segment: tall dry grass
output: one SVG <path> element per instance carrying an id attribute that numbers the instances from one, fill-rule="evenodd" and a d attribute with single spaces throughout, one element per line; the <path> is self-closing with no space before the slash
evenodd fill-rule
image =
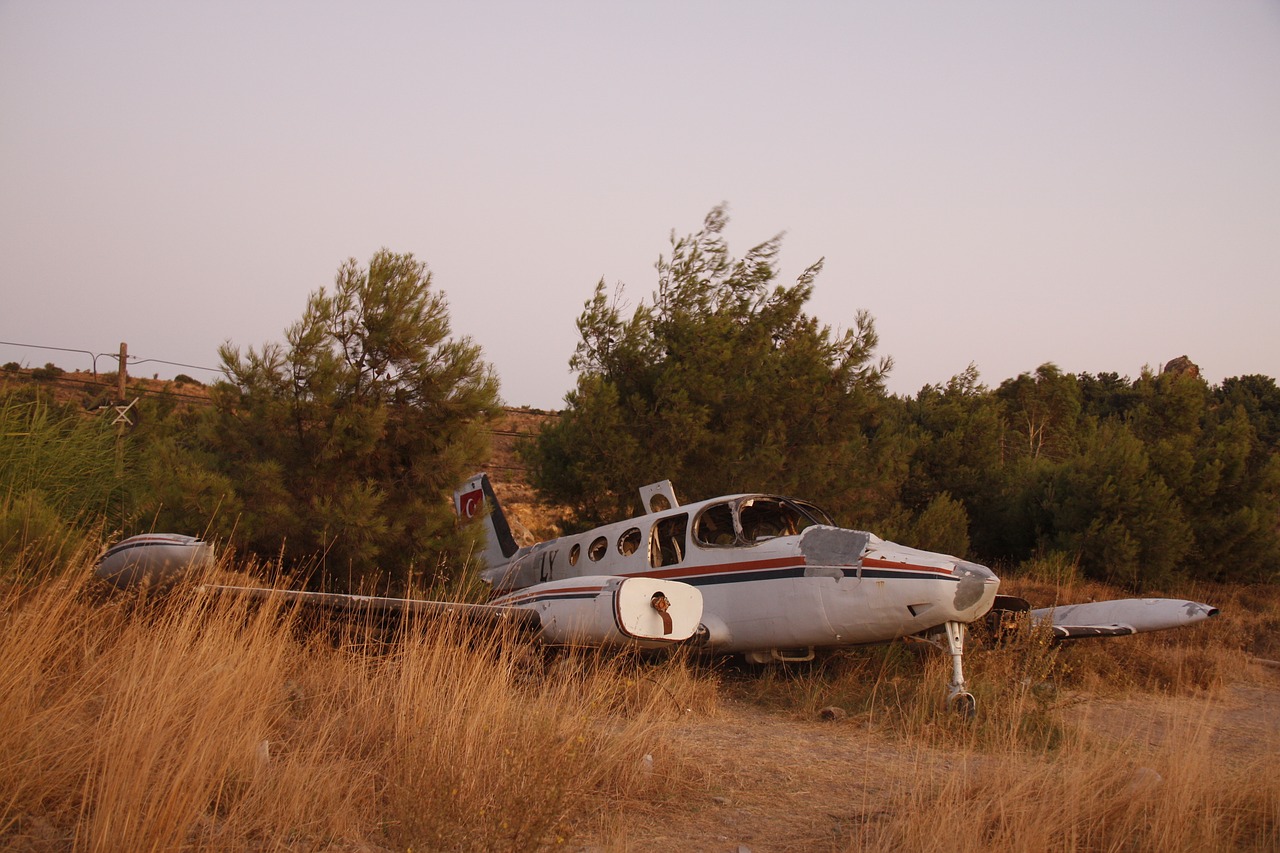
<path id="1" fill-rule="evenodd" d="M 1274 850 L 1280 845 L 1280 787 L 1274 767 L 1280 744 L 1273 738 L 1245 757 L 1223 755 L 1213 741 L 1220 719 L 1204 710 L 1173 712 L 1160 741 L 1090 736 L 1087 728 L 1074 728 L 1050 750 L 1028 749 L 1013 739 L 1001 749 L 963 747 L 944 754 L 919 746 L 911 779 L 888 794 L 891 802 L 845 838 L 844 849 L 869 850 L 957 851 L 1022 850 L 1065 851 L 1157 850 L 1161 851 Z"/>
<path id="2" fill-rule="evenodd" d="M 1257 665 L 1257 655 L 1274 653 L 1280 616 L 1280 590 L 1270 587 L 1221 587 L 1200 596 L 1224 606 L 1224 616 L 1195 628 L 1125 638 L 1053 645 L 1045 631 L 1032 631 L 1001 645 L 977 631 L 970 637 L 967 671 L 980 713 L 970 722 L 948 713 L 940 699 L 950 666 L 939 650 L 899 644 L 847 652 L 805 670 L 734 681 L 729 687 L 742 698 L 808 717 L 833 704 L 852 712 L 846 726 L 897 745 L 910 773 L 886 773 L 876 799 L 832 848 L 865 851 L 1280 850 L 1280 735 L 1271 720 L 1280 708 L 1242 706 L 1232 698 L 1234 685 L 1265 684 L 1265 698 L 1280 695 L 1271 669 Z M 1116 597 L 1118 591 L 1092 587 L 1067 591 L 1077 599 Z M 1240 720 L 1253 724 L 1239 734 Z"/>
<path id="3" fill-rule="evenodd" d="M 549 654 L 486 629 L 443 620 L 395 631 L 340 623 L 316 625 L 277 604 L 255 605 L 186 588 L 163 600 L 101 595 L 87 582 L 89 555 L 80 554 L 82 570 L 9 588 L 0 601 L 0 848 L 24 850 L 433 850 L 577 848 L 646 851 L 645 820 L 665 828 L 664 850 L 733 849 L 717 816 L 728 775 L 712 779 L 711 757 L 739 748 L 713 733 L 738 702 L 774 709 L 765 724 L 786 742 L 789 721 L 837 704 L 851 715 L 828 730 L 832 739 L 862 739 L 890 765 L 867 764 L 858 777 L 872 786 L 865 802 L 843 799 L 841 776 L 804 779 L 819 811 L 856 811 L 861 817 L 819 837 L 826 848 L 840 850 L 1280 850 L 1280 744 L 1273 738 L 1242 750 L 1224 742 L 1233 685 L 1254 677 L 1250 659 L 1267 651 L 1280 616 L 1280 592 L 1222 588 L 1202 597 L 1227 606 L 1223 617 L 1197 629 L 1057 647 L 1034 635 L 999 646 L 975 635 L 966 665 L 980 713 L 971 723 L 946 713 L 940 698 L 949 674 L 945 655 L 932 647 L 898 644 L 847 653 L 801 671 L 744 674 L 672 661 L 641 665 L 623 655 Z M 812 840 L 780 832 L 753 840 L 752 849 L 810 849 Z M 1109 724 L 1146 707 L 1156 721 L 1130 735 Z M 681 825 L 689 830 L 685 847 L 669 838 Z M 777 784 L 763 767 L 759 785 Z"/>
<path id="4" fill-rule="evenodd" d="M 659 747 L 658 727 L 665 721 L 715 699 L 679 660 L 638 670 L 628 659 L 589 654 L 559 656 L 549 663 L 523 643 L 506 644 L 494 631 L 449 621 L 408 627 L 392 636 L 334 624 L 321 631 L 298 631 L 298 616 L 275 605 L 258 606 L 185 588 L 160 601 L 120 597 L 103 600 L 75 574 L 8 591 L 2 603 L 0 678 L 0 846 L 31 850 L 323 849 L 536 849 L 596 825 L 605 828 L 618 812 L 659 808 L 699 782 L 697 765 Z"/>

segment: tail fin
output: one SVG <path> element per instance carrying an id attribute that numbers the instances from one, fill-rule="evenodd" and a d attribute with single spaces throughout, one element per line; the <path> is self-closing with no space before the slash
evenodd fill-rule
<path id="1" fill-rule="evenodd" d="M 460 519 L 465 523 L 478 518 L 485 526 L 486 539 L 482 556 L 488 570 L 498 569 L 506 564 L 519 549 L 506 518 L 486 474 L 481 473 L 473 476 L 454 493 L 455 507 Z"/>

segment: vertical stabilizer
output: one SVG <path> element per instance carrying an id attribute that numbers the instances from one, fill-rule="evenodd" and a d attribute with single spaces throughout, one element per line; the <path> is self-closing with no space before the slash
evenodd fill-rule
<path id="1" fill-rule="evenodd" d="M 491 485 L 487 474 L 482 473 L 473 476 L 454 493 L 455 509 L 464 524 L 477 519 L 484 527 L 486 536 L 484 547 L 481 553 L 487 569 L 492 570 L 504 566 L 519 549 L 509 525 Z"/>

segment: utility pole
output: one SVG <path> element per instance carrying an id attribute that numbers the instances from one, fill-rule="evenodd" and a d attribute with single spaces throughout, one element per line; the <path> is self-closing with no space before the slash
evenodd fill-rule
<path id="1" fill-rule="evenodd" d="M 127 343 L 121 341 L 119 355 L 118 384 L 118 390 L 117 399 L 122 405 L 126 399 L 127 361 Z"/>
<path id="2" fill-rule="evenodd" d="M 116 411 L 117 415 L 116 422 L 117 427 L 116 446 L 116 475 L 117 479 L 123 478 L 123 442 L 124 434 L 128 420 L 127 415 L 128 408 L 125 402 L 127 374 L 127 342 L 121 342 L 119 355 Z"/>

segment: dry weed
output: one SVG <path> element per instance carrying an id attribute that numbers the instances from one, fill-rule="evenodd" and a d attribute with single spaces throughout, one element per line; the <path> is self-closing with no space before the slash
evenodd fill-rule
<path id="1" fill-rule="evenodd" d="M 7 653 L 0 665 L 0 841 L 18 849 L 142 850 L 358 847 L 367 845 L 427 849 L 530 849 L 552 844 L 581 823 L 604 827 L 619 808 L 668 801 L 699 778 L 693 761 L 661 749 L 658 726 L 689 708 L 709 706 L 708 692 L 680 660 L 643 668 L 598 654 L 568 655 L 547 666 L 527 646 L 459 621 L 407 626 L 391 639 L 341 625 L 319 633 L 300 632 L 295 615 L 270 602 L 257 606 L 187 588 L 159 602 L 119 597 L 102 603 L 78 582 L 63 579 L 6 599 L 0 635 Z"/>

